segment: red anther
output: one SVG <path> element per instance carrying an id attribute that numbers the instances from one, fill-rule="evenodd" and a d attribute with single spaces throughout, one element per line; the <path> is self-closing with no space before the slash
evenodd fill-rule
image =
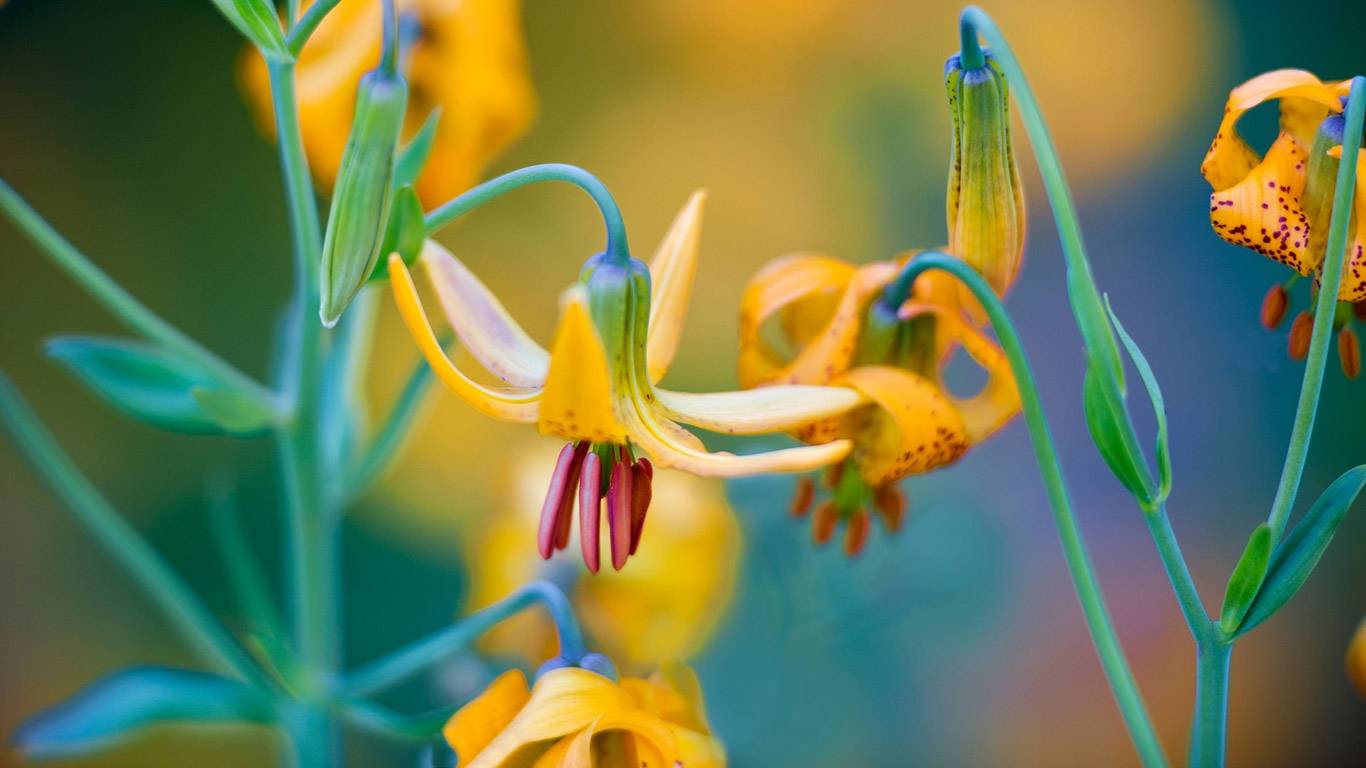
<path id="1" fill-rule="evenodd" d="M 571 489 L 575 484 L 576 447 L 571 443 L 564 446 L 558 455 L 541 512 L 537 543 L 540 556 L 547 561 L 553 554 L 556 536 L 568 500 L 572 500 Z"/>
<path id="2" fill-rule="evenodd" d="M 555 533 L 554 547 L 558 550 L 564 550 L 568 545 L 572 528 L 572 515 L 574 500 L 573 493 L 567 491 L 563 497 L 561 509 L 558 516 L 558 523 Z M 568 488 L 574 488 L 578 485 L 585 457 L 591 449 L 591 444 L 586 441 L 581 441 L 575 447 L 574 460 L 570 470 Z"/>
<path id="3" fill-rule="evenodd" d="M 1285 317 L 1289 304 L 1289 295 L 1282 285 L 1277 284 L 1268 289 L 1261 307 L 1261 322 L 1266 329 L 1273 330 L 1279 326 Z"/>
<path id="4" fill-rule="evenodd" d="M 644 523 L 649 506 L 652 499 L 652 487 L 653 471 L 649 460 L 642 458 L 632 466 L 631 542 L 630 549 L 630 554 L 635 555 L 640 541 Z"/>
<path id="5" fill-rule="evenodd" d="M 813 501 L 815 492 L 814 481 L 809 477 L 804 476 L 798 479 L 789 511 L 791 516 L 795 518 L 804 517 L 809 511 Z"/>
<path id="6" fill-rule="evenodd" d="M 900 530 L 905 517 L 905 499 L 901 490 L 895 484 L 887 484 L 874 489 L 874 506 L 885 529 L 890 533 L 895 533 Z"/>
<path id="7" fill-rule="evenodd" d="M 1350 379 L 1355 379 L 1361 372 L 1361 351 L 1357 335 L 1351 326 L 1343 329 L 1338 336 L 1338 350 L 1340 363 L 1343 373 Z"/>
<path id="8" fill-rule="evenodd" d="M 1311 340 L 1313 324 L 1313 317 L 1311 313 L 1303 310 L 1295 319 L 1290 330 L 1288 342 L 1288 353 L 1292 359 L 1301 360 L 1306 357 Z"/>
<path id="9" fill-rule="evenodd" d="M 844 546 L 844 551 L 847 556 L 852 557 L 856 556 L 863 550 L 868 537 L 870 526 L 868 514 L 862 509 L 857 509 L 847 522 Z"/>
<path id="10" fill-rule="evenodd" d="M 813 541 L 817 544 L 824 545 L 832 538 L 838 519 L 838 511 L 833 501 L 827 501 L 817 508 L 814 517 L 812 532 Z"/>
<path id="11" fill-rule="evenodd" d="M 619 571 L 625 564 L 630 553 L 631 537 L 631 515 L 633 498 L 632 489 L 632 468 L 626 461 L 616 461 L 611 470 L 607 498 L 607 515 L 613 568 Z"/>
<path id="12" fill-rule="evenodd" d="M 839 483 L 842 478 L 844 470 L 844 464 L 842 462 L 831 465 L 826 471 L 824 481 L 826 486 L 830 488 L 835 488 Z"/>
<path id="13" fill-rule="evenodd" d="M 585 564 L 589 571 L 596 574 L 600 566 L 600 542 L 599 538 L 601 507 L 601 462 L 597 453 L 591 451 L 585 456 L 579 487 L 580 541 Z"/>

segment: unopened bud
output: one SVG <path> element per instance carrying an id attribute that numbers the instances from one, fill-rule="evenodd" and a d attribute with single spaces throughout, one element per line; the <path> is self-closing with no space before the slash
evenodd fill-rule
<path id="1" fill-rule="evenodd" d="M 376 69 L 362 78 L 357 93 L 355 115 L 333 192 L 321 263 L 321 295 L 320 318 L 325 326 L 334 325 L 372 273 L 379 258 L 388 220 L 396 151 L 406 103 L 406 86 L 401 77 Z"/>
<path id="2" fill-rule="evenodd" d="M 1338 349 L 1340 365 L 1344 374 L 1350 379 L 1354 379 L 1360 374 L 1361 366 L 1361 352 L 1358 338 L 1353 328 L 1349 326 L 1343 329 L 1338 335 Z"/>
<path id="3" fill-rule="evenodd" d="M 1288 293 L 1283 286 L 1278 284 L 1271 287 L 1265 295 L 1261 308 L 1261 322 L 1266 329 L 1273 330 L 1281 324 L 1286 314 L 1289 303 Z"/>
<path id="4" fill-rule="evenodd" d="M 1025 235 L 1026 217 L 1018 167 L 1011 140 L 1007 82 L 1000 68 L 988 52 L 985 66 L 964 70 L 957 54 L 946 62 L 945 75 L 952 126 L 952 147 L 947 195 L 947 220 L 950 251 L 981 273 L 996 292 L 1003 295 L 1015 279 L 1021 264 Z"/>
<path id="5" fill-rule="evenodd" d="M 1291 326 L 1288 343 L 1288 352 L 1291 359 L 1300 360 L 1306 358 L 1311 339 L 1313 327 L 1313 315 L 1307 311 L 1303 311 L 1296 317 Z"/>

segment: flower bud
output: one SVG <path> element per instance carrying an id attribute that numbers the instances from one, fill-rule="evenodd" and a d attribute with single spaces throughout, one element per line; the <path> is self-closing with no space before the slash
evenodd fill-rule
<path id="1" fill-rule="evenodd" d="M 988 52 L 985 66 L 964 70 L 957 54 L 946 62 L 945 75 L 952 128 L 952 147 L 947 195 L 947 220 L 950 251 L 981 273 L 996 292 L 1003 295 L 1015 279 L 1022 260 L 1026 220 L 1018 166 L 1011 141 L 1007 82 L 997 63 Z"/>
<path id="2" fill-rule="evenodd" d="M 1349 326 L 1343 329 L 1338 336 L 1338 347 L 1339 359 L 1342 371 L 1350 379 L 1355 379 L 1360 374 L 1361 366 L 1361 352 L 1358 338 L 1353 328 Z"/>
<path id="3" fill-rule="evenodd" d="M 1289 300 L 1288 293 L 1282 285 L 1277 284 L 1271 287 L 1265 295 L 1261 308 L 1261 322 L 1267 330 L 1274 330 L 1282 323 L 1288 308 Z"/>
<path id="4" fill-rule="evenodd" d="M 407 88 L 401 77 L 375 69 L 362 78 L 357 93 L 355 116 L 333 192 L 321 263 L 321 295 L 320 318 L 327 327 L 334 325 L 371 274 L 379 258 L 388 220 L 396 150 L 405 109 Z"/>
<path id="5" fill-rule="evenodd" d="M 1303 311 L 1295 318 L 1290 331 L 1288 345 L 1288 352 L 1291 359 L 1300 360 L 1306 358 L 1311 339 L 1313 327 L 1313 315 L 1307 311 Z"/>

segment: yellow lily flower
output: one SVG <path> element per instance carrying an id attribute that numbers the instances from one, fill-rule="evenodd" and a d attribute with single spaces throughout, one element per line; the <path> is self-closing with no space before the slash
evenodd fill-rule
<path id="1" fill-rule="evenodd" d="M 412 136 L 435 109 L 441 112 L 428 161 L 415 187 L 426 205 L 436 205 L 466 190 L 481 177 L 484 167 L 524 133 L 537 111 L 520 24 L 519 0 L 397 0 L 402 48 L 401 70 L 410 88 L 404 135 Z M 324 20 L 301 51 L 295 67 L 300 126 L 311 167 L 321 187 L 330 188 L 336 176 L 352 120 L 357 82 L 379 61 L 381 45 L 381 4 L 362 0 L 343 0 Z M 265 132 L 273 133 L 273 116 L 266 65 L 251 49 L 243 55 L 240 72 L 243 88 Z M 313 3 L 305 0 L 301 12 Z"/>
<path id="2" fill-rule="evenodd" d="M 1238 86 L 1230 94 L 1219 128 L 1200 169 L 1214 191 L 1209 199 L 1212 229 L 1224 240 L 1255 251 L 1294 270 L 1297 276 L 1318 276 L 1323 263 L 1337 169 L 1341 152 L 1342 115 L 1349 82 L 1328 83 L 1303 70 L 1285 69 L 1264 73 Z M 1366 225 L 1366 181 L 1359 171 L 1349 238 L 1348 260 L 1338 295 L 1340 302 L 1353 302 L 1359 318 L 1366 300 Z M 1280 102 L 1280 133 L 1265 155 L 1258 154 L 1236 131 L 1237 121 L 1250 109 L 1272 99 Z M 1360 355 L 1348 308 L 1342 307 L 1339 314 L 1339 351 L 1344 371 L 1355 376 Z M 1271 330 L 1280 324 L 1291 305 L 1286 284 L 1271 287 L 1262 305 L 1262 323 Z M 1306 350 L 1310 314 L 1301 311 L 1290 339 L 1290 356 L 1302 359 Z M 1366 169 L 1366 152 L 1356 158 L 1360 168 Z"/>
<path id="3" fill-rule="evenodd" d="M 849 389 L 807 386 L 772 387 L 766 390 L 700 394 L 676 392 L 656 386 L 673 359 L 685 315 L 695 268 L 704 195 L 697 192 L 681 210 L 648 268 L 635 258 L 613 259 L 602 253 L 586 262 L 578 283 L 563 293 L 559 326 L 550 352 L 538 345 L 515 322 L 486 287 L 454 256 L 430 240 L 419 258 L 450 324 L 466 348 L 502 385 L 486 386 L 469 377 L 446 356 L 431 326 L 409 270 L 395 253 L 388 258 L 393 293 L 404 322 L 437 375 L 460 397 L 493 419 L 535 424 L 540 432 L 568 440 L 558 459 L 542 512 L 538 543 L 543 558 L 568 545 L 576 485 L 580 517 L 580 540 L 586 566 L 596 573 L 600 563 L 600 510 L 605 496 L 613 567 L 619 570 L 637 548 L 650 498 L 654 463 L 710 477 L 805 471 L 840 461 L 851 448 L 846 440 L 748 455 L 708 452 L 699 439 L 676 422 L 726 434 L 756 434 L 789 431 L 858 406 L 862 397 Z"/>
<path id="4" fill-rule="evenodd" d="M 442 733 L 457 755 L 460 768 L 500 768 L 507 765 L 544 768 L 721 768 L 727 763 L 723 747 L 709 732 L 697 677 L 685 667 L 670 675 L 657 674 L 648 679 L 626 678 L 617 683 L 593 671 L 566 666 L 543 673 L 530 690 L 521 670 L 508 671 L 495 680 L 481 695 L 453 714 Z"/>
<path id="5" fill-rule="evenodd" d="M 738 569 L 741 532 L 720 483 L 673 470 L 658 470 L 653 479 L 654 499 L 651 506 L 651 536 L 642 543 L 630 569 L 589 578 L 581 565 L 544 564 L 525 544 L 536 535 L 539 510 L 554 457 L 546 441 L 536 438 L 535 444 L 517 445 L 512 452 L 517 458 L 501 495 L 507 502 L 506 509 L 482 519 L 482 527 L 461 538 L 466 544 L 465 563 L 470 576 L 470 605 L 476 609 L 495 603 L 521 585 L 540 578 L 560 584 L 569 597 L 591 643 L 631 671 L 684 662 L 701 649 L 727 610 Z M 514 652 L 532 661 L 555 653 L 552 624 L 539 612 L 526 612 L 499 625 L 483 638 L 486 650 Z"/>
<path id="6" fill-rule="evenodd" d="M 1356 630 L 1347 652 L 1346 665 L 1349 677 L 1355 685 L 1362 696 L 1366 696 L 1366 619 L 1363 620 Z"/>
<path id="7" fill-rule="evenodd" d="M 885 306 L 882 295 L 904 264 L 905 258 L 856 266 L 823 255 L 799 254 L 772 261 L 750 281 L 742 298 L 739 369 L 742 386 L 763 388 L 780 382 L 849 386 L 867 398 L 866 406 L 798 430 L 797 437 L 814 445 L 835 439 L 851 439 L 855 445 L 848 459 L 825 476 L 832 498 L 817 508 L 813 534 L 818 544 L 829 540 L 839 522 L 846 522 L 845 551 L 852 556 L 862 549 L 869 531 L 868 508 L 876 510 L 890 533 L 901 527 L 905 503 L 897 484 L 902 478 L 950 465 L 1009 421 L 1020 408 L 1013 375 L 1001 349 L 965 318 L 966 309 L 958 303 L 961 285 L 943 273 L 930 273 L 917 278 L 906 301 L 898 306 Z M 944 362 L 957 345 L 987 372 L 988 381 L 978 394 L 964 399 L 949 391 L 943 380 Z M 816 499 L 813 481 L 800 481 L 791 512 L 803 517 Z M 780 349 L 763 337 L 768 321 L 776 320 L 787 349 Z"/>

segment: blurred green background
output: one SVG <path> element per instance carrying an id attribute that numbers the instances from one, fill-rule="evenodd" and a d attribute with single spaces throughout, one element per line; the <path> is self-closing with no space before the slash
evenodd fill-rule
<path id="1" fill-rule="evenodd" d="M 547 160 L 577 163 L 600 175 L 619 199 L 643 256 L 694 187 L 711 189 L 694 309 L 669 384 L 698 390 L 734 387 L 735 310 L 744 280 L 766 260 L 798 249 L 863 261 L 944 241 L 943 195 L 948 139 L 940 65 L 956 47 L 956 4 L 934 0 L 528 2 L 523 15 L 542 112 L 534 129 L 494 170 Z M 810 547 L 807 526 L 785 518 L 789 478 L 754 479 L 731 486 L 747 542 L 736 598 L 717 636 L 697 661 L 714 723 L 737 765 L 1136 765 L 1076 607 L 1024 429 L 1018 422 L 953 468 L 907 483 L 913 524 L 897 538 L 875 535 L 859 561 Z M 1256 321 L 1258 301 L 1280 268 L 1221 242 L 1209 231 L 1200 162 L 1230 87 L 1263 70 L 1295 65 L 1335 79 L 1366 70 L 1361 40 L 1366 8 L 1358 2 L 1044 0 L 989 4 L 1033 79 L 1075 187 L 1098 279 L 1157 371 L 1169 403 L 1176 481 L 1170 512 L 1207 603 L 1218 603 L 1226 576 L 1274 492 L 1302 369 Z M 262 373 L 273 316 L 289 292 L 288 239 L 273 148 L 255 132 L 233 78 L 240 41 L 206 1 L 13 0 L 0 10 L 0 174 L 79 246 L 153 308 L 248 371 Z M 187 438 L 158 432 L 114 414 L 40 353 L 42 339 L 59 333 L 123 332 L 5 223 L 0 223 L 0 362 L 90 476 L 230 622 L 238 621 L 210 535 L 205 486 L 229 478 L 263 558 L 279 560 L 271 443 Z M 146 599 L 75 524 L 8 442 L 0 439 L 0 733 L 119 665 L 196 663 Z M 1056 235 L 1027 159 L 1032 231 L 1025 268 L 1009 302 L 1033 359 L 1093 555 L 1123 638 L 1170 751 L 1181 755 L 1193 692 L 1193 651 L 1136 507 L 1091 449 L 1079 407 L 1083 360 L 1065 301 Z M 464 599 L 458 521 L 498 508 L 490 459 L 525 433 L 491 424 L 442 391 L 397 471 L 345 523 L 347 658 L 359 662 L 448 623 Z M 1229 763 L 1240 766 L 1359 764 L 1366 751 L 1366 705 L 1343 676 L 1343 651 L 1366 606 L 1366 514 L 1349 516 L 1303 595 L 1237 648 L 1232 687 Z M 551 332 L 556 294 L 598 245 L 599 227 L 587 201 L 556 186 L 504 198 L 442 236 L 542 340 Z M 1366 453 L 1366 381 L 1348 382 L 1330 365 L 1301 506 Z M 265 731 L 164 731 L 84 765 L 257 765 L 273 747 Z M 414 361 L 411 344 L 391 316 L 382 321 L 372 378 L 377 402 L 385 402 Z M 353 765 L 412 764 L 389 745 L 354 736 Z M 1253 116 L 1251 135 L 1268 139 L 1272 117 Z"/>

